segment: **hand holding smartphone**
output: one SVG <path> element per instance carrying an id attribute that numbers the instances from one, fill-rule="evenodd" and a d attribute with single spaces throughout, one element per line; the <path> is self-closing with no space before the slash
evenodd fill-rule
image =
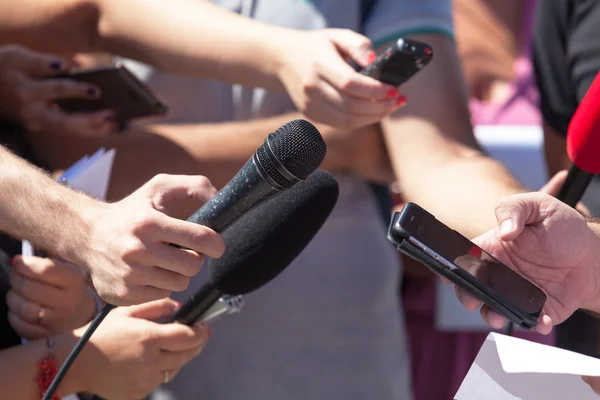
<path id="1" fill-rule="evenodd" d="M 430 62 L 433 56 L 433 49 L 427 44 L 419 41 L 403 38 L 399 38 L 396 42 L 379 55 L 376 60 L 359 72 L 380 81 L 397 87 L 409 80 L 413 76 Z"/>
<path id="2" fill-rule="evenodd" d="M 89 113 L 109 109 L 114 111 L 118 122 L 123 123 L 132 119 L 157 115 L 164 115 L 168 108 L 157 99 L 147 86 L 143 83 L 122 64 L 118 63 L 114 65 L 75 71 L 49 78 L 66 78 L 81 82 L 91 83 L 100 89 L 101 93 L 98 99 L 60 99 L 55 102 L 62 110 L 68 113 Z"/>
<path id="3" fill-rule="evenodd" d="M 526 329 L 532 329 L 538 324 L 547 297 L 542 290 L 490 255 L 463 236 L 442 223 L 424 209 L 413 203 L 407 203 L 400 212 L 395 213 L 389 227 L 388 238 L 400 251 L 423 264 L 437 274 L 446 278 L 512 322 Z"/>

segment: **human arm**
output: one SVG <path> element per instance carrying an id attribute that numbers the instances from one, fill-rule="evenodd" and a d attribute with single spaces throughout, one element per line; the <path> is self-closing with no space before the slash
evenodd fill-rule
<path id="1" fill-rule="evenodd" d="M 372 59 L 371 42 L 363 36 L 348 30 L 330 29 L 311 31 L 294 30 L 261 23 L 225 10 L 207 1 L 181 0 L 166 2 L 159 0 L 133 0 L 125 2 L 115 2 L 111 0 L 65 0 L 57 1 L 27 0 L 23 1 L 7 0 L 0 4 L 0 44 L 13 42 L 37 49 L 61 54 L 83 52 L 107 52 L 144 62 L 174 73 L 191 75 L 275 90 L 285 88 L 299 109 L 315 120 L 341 127 L 354 128 L 377 122 L 395 108 L 395 88 L 355 72 L 342 58 L 347 57 L 364 66 Z"/>
<path id="2" fill-rule="evenodd" d="M 218 189 L 227 183 L 264 141 L 267 134 L 293 119 L 306 117 L 297 112 L 275 116 L 240 122 L 202 123 L 194 124 L 161 124 L 139 127 L 134 126 L 122 135 L 106 137 L 78 137 L 57 133 L 29 136 L 29 141 L 38 157 L 53 170 L 66 168 L 82 156 L 101 147 L 117 149 L 108 195 L 109 199 L 117 199 L 126 195 L 150 177 L 159 172 L 188 174 L 203 172 Z M 377 127 L 373 126 L 350 132 L 340 130 L 324 124 L 315 123 L 327 143 L 328 151 L 322 167 L 331 171 L 344 171 L 370 175 L 371 179 L 384 181 L 392 178 L 384 147 Z M 193 211 L 182 206 L 174 210 L 176 216 L 186 216 Z"/>
<path id="3" fill-rule="evenodd" d="M 413 37 L 433 46 L 434 56 L 430 64 L 402 86 L 402 90 L 410 100 L 407 106 L 381 121 L 391 160 L 405 200 L 414 202 L 431 211 L 442 221 L 468 237 L 474 237 L 494 225 L 493 207 L 501 197 L 525 190 L 504 166 L 482 152 L 473 136 L 467 104 L 467 94 L 454 44 L 448 37 L 438 34 L 426 34 Z"/>
<path id="4" fill-rule="evenodd" d="M 202 254 L 220 258 L 225 249 L 221 235 L 205 227 L 171 218 L 167 215 L 175 203 L 184 202 L 200 205 L 214 194 L 215 190 L 205 177 L 179 176 L 158 176 L 121 201 L 109 204 L 98 201 L 58 184 L 46 174 L 1 147 L 0 152 L 0 208 L 2 230 L 13 237 L 27 239 L 37 248 L 48 250 L 62 258 L 86 269 L 90 275 L 95 288 L 104 300 L 117 305 L 134 304 L 168 296 L 172 290 L 180 291 L 187 287 L 190 277 L 196 274 L 202 266 Z M 175 243 L 192 250 L 185 250 L 172 247 L 167 243 Z"/>
<path id="5" fill-rule="evenodd" d="M 81 392 L 90 392 L 105 398 L 117 400 L 127 400 L 133 398 L 143 398 L 164 381 L 165 376 L 163 371 L 167 371 L 169 379 L 173 378 L 181 366 L 189 361 L 199 353 L 207 342 L 209 334 L 207 327 L 202 325 L 191 327 L 179 324 L 158 324 L 151 321 L 172 315 L 177 306 L 170 298 L 138 306 L 118 309 L 111 312 L 99 327 L 72 366 L 58 390 L 60 396 Z M 0 351 L 0 384 L 5 398 L 29 400 L 39 399 L 39 395 L 35 382 L 35 377 L 38 372 L 36 363 L 48 354 L 47 346 L 45 340 L 39 340 Z M 56 366 L 60 366 L 77 341 L 82 335 L 87 326 L 72 332 L 61 334 L 56 337 Z"/>

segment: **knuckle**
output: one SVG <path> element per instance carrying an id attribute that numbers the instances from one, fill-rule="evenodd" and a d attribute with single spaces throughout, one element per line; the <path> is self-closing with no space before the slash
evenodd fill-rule
<path id="1" fill-rule="evenodd" d="M 154 209 L 146 208 L 148 209 L 141 210 L 136 213 L 133 218 L 133 233 L 137 236 L 144 233 L 149 230 L 151 231 L 158 227 L 159 223 L 158 216 Z M 138 245 L 140 244 L 138 239 Z"/>
<path id="2" fill-rule="evenodd" d="M 135 259 L 142 253 L 147 249 L 143 242 L 136 237 L 133 237 L 126 241 L 122 244 L 121 251 L 123 260 L 127 262 Z M 121 272 L 125 274 L 133 272 L 133 269 L 130 267 L 121 269 Z M 136 224 L 136 228 L 137 226 L 140 230 L 140 226 Z"/>

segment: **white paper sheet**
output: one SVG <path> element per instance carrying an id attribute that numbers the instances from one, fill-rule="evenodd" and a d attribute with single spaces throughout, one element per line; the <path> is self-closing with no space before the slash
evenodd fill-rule
<path id="1" fill-rule="evenodd" d="M 572 352 L 496 333 L 490 333 L 457 393 L 454 399 L 459 400 L 560 400 L 568 399 L 587 400 L 599 400 L 600 396 L 596 395 L 586 383 L 581 380 L 581 375 L 600 376 L 600 360 Z"/>

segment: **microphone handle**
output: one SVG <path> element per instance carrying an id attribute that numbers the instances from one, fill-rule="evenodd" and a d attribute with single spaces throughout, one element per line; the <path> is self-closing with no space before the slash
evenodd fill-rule
<path id="1" fill-rule="evenodd" d="M 245 214 L 263 202 L 282 192 L 283 188 L 271 180 L 260 168 L 255 154 L 233 178 L 212 198 L 186 220 L 211 228 L 217 232 L 221 233 Z"/>
<path id="2" fill-rule="evenodd" d="M 573 164 L 570 168 L 566 179 L 558 194 L 557 198 L 570 206 L 574 208 L 580 200 L 591 181 L 594 175 L 581 170 L 580 168 Z"/>
<path id="3" fill-rule="evenodd" d="M 216 303 L 223 294 L 211 284 L 209 283 L 204 285 L 195 293 L 188 300 L 171 318 L 169 322 L 178 322 L 190 326 L 194 324 L 202 315 Z"/>

